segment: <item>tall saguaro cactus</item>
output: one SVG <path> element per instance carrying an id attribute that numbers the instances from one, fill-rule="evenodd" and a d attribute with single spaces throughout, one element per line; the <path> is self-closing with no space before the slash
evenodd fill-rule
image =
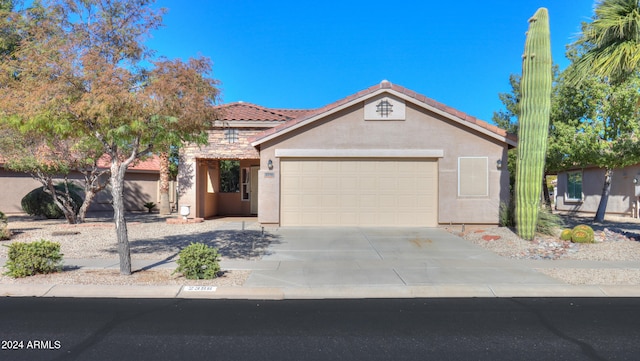
<path id="1" fill-rule="evenodd" d="M 519 139 L 516 173 L 516 207 L 515 211 L 517 232 L 520 237 L 527 240 L 532 240 L 535 235 L 536 225 L 538 220 L 546 153 L 551 102 L 552 76 L 552 64 L 548 12 L 546 8 L 539 8 L 529 22 L 529 29 L 527 33 L 523 58 L 521 85 L 521 110 L 518 135 Z"/>

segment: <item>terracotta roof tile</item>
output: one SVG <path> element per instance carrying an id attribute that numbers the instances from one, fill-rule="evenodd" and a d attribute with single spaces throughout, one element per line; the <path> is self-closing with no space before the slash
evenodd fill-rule
<path id="1" fill-rule="evenodd" d="M 160 168 L 160 164 L 159 157 L 155 155 L 150 157 L 143 160 L 135 160 L 128 168 L 129 170 L 146 171 L 159 172 Z M 110 168 L 110 157 L 107 155 L 103 155 L 98 161 L 98 166 L 102 168 Z"/>
<path id="2" fill-rule="evenodd" d="M 153 156 L 144 160 L 137 160 L 131 165 L 127 168 L 130 170 L 144 171 L 159 172 L 160 166 L 159 157 Z M 98 161 L 98 166 L 101 168 L 110 168 L 110 157 L 104 154 Z M 0 166 L 4 165 L 6 160 L 0 154 Z"/>
<path id="3" fill-rule="evenodd" d="M 254 104 L 242 102 L 236 102 L 218 106 L 221 116 L 220 120 L 229 121 L 287 121 L 302 116 L 310 110 L 286 109 L 273 109 L 267 108 Z"/>

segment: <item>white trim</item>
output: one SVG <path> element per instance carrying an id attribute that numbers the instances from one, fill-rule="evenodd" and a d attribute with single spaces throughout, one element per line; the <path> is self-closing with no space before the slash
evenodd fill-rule
<path id="1" fill-rule="evenodd" d="M 241 201 L 246 202 L 246 201 L 250 201 L 251 197 L 250 187 L 251 177 L 250 178 L 251 171 L 251 167 L 242 167 L 241 169 L 240 167 L 241 176 L 240 185 Z M 245 197 L 246 194 L 246 199 Z"/>
<path id="2" fill-rule="evenodd" d="M 440 158 L 444 157 L 444 151 L 436 149 L 275 149 L 275 157 L 320 157 L 325 158 L 341 157 L 358 158 Z"/>

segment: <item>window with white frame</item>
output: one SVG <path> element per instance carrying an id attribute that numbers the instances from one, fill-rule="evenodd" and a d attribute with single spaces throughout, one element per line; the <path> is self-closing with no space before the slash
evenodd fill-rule
<path id="1" fill-rule="evenodd" d="M 582 180 L 583 176 L 582 171 L 576 171 L 567 173 L 566 192 L 565 197 L 567 201 L 582 201 Z"/>
<path id="2" fill-rule="evenodd" d="M 488 162 L 488 157 L 458 157 L 458 197 L 485 197 L 489 195 Z"/>

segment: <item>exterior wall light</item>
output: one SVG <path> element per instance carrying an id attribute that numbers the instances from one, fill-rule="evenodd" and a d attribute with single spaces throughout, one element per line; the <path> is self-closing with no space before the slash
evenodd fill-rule
<path id="1" fill-rule="evenodd" d="M 498 170 L 502 169 L 502 160 L 498 159 L 500 160 L 497 160 L 496 165 L 497 165 L 497 169 L 500 169 Z"/>
<path id="2" fill-rule="evenodd" d="M 273 170 L 273 162 L 270 158 L 267 163 L 267 166 L 269 170 Z"/>
<path id="3" fill-rule="evenodd" d="M 638 178 L 634 178 L 633 180 L 633 184 L 638 184 L 639 181 Z"/>

